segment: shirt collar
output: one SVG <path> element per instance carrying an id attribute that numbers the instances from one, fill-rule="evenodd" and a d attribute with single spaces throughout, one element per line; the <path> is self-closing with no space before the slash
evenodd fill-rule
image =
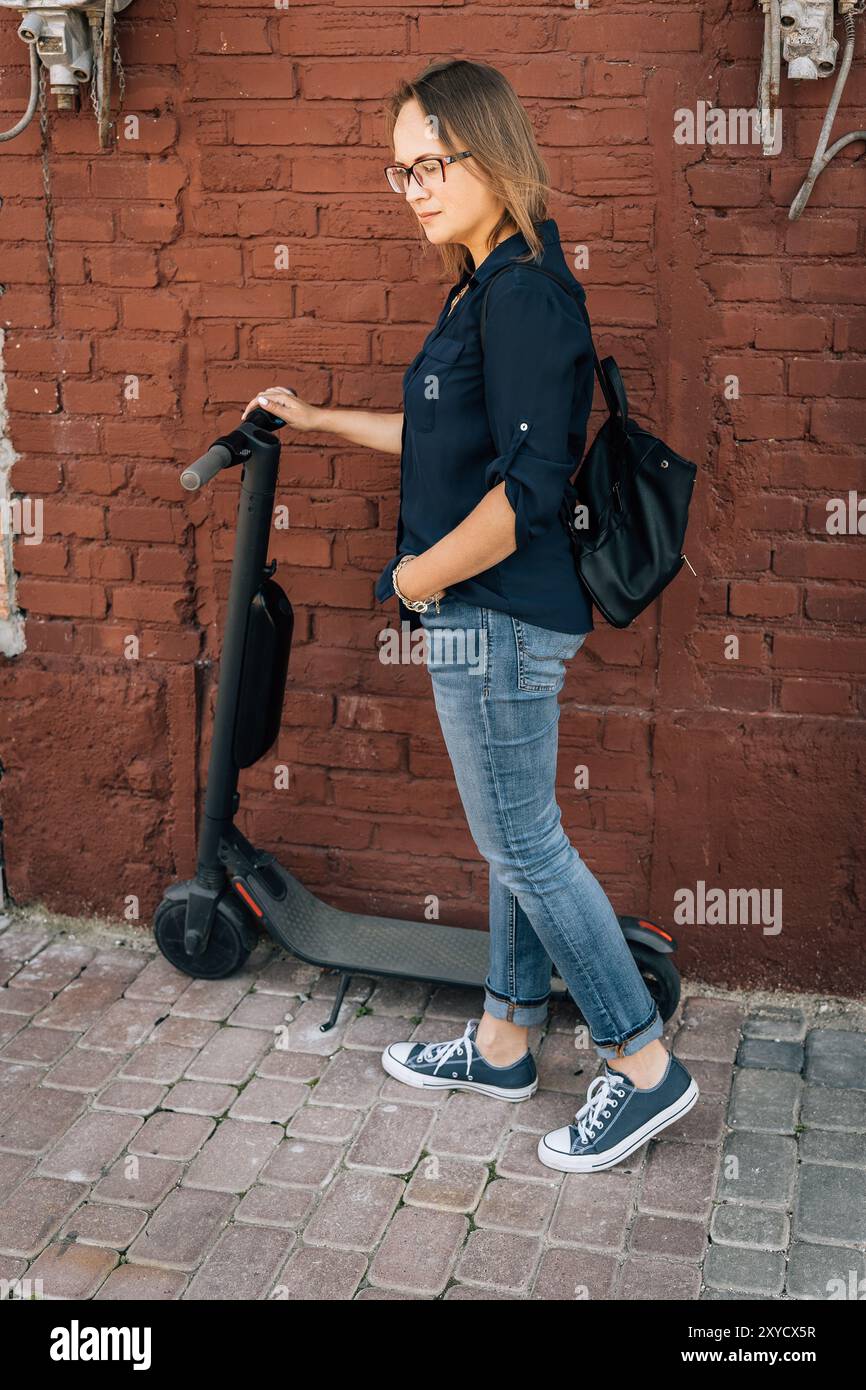
<path id="1" fill-rule="evenodd" d="M 523 234 L 519 231 L 503 240 L 488 254 L 475 271 L 466 270 L 459 281 L 460 287 L 470 281 L 479 284 L 483 282 L 500 267 L 529 251 L 529 246 Z M 548 218 L 534 224 L 543 244 L 559 244 L 559 231 L 554 218 Z"/>

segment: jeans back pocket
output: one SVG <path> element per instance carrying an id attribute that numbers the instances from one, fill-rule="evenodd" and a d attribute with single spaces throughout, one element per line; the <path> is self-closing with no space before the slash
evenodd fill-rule
<path id="1" fill-rule="evenodd" d="M 530 691 L 558 691 L 563 682 L 565 671 L 564 662 L 576 654 L 589 634 L 571 634 L 557 631 L 512 617 L 517 655 L 518 689 Z"/>

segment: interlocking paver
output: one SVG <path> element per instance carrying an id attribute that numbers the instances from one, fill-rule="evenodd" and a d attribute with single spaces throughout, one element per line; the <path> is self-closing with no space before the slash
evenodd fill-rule
<path id="1" fill-rule="evenodd" d="M 267 1033 L 238 1027 L 222 1027 L 210 1040 L 187 1067 L 185 1073 L 188 1079 L 239 1085 L 248 1079 L 270 1043 Z"/>
<path id="2" fill-rule="evenodd" d="M 295 1250 L 277 1277 L 270 1295 L 289 1302 L 302 1300 L 324 1302 L 351 1299 L 367 1270 L 367 1260 L 364 1254 L 354 1251 L 340 1251 L 325 1247 L 303 1247 Z"/>
<path id="3" fill-rule="evenodd" d="M 797 1166 L 797 1147 L 794 1138 L 784 1135 L 743 1132 L 729 1134 L 725 1144 L 718 1193 L 724 1199 L 755 1202 L 767 1206 L 787 1208 L 791 1201 Z"/>
<path id="4" fill-rule="evenodd" d="M 42 1161 L 37 1171 L 42 1175 L 78 1182 L 95 1182 L 130 1141 L 142 1123 L 141 1117 L 106 1111 L 91 1111 L 80 1117 Z"/>
<path id="5" fill-rule="evenodd" d="M 137 1001 L 124 998 L 114 1003 L 87 1031 L 80 1040 L 79 1047 L 103 1050 L 110 1052 L 126 1054 L 146 1039 L 164 1012 L 164 1006 L 150 1001 Z"/>
<path id="6" fill-rule="evenodd" d="M 0 1149 L 37 1154 L 44 1153 L 65 1133 L 72 1122 L 86 1107 L 86 1097 L 80 1093 L 39 1086 L 28 1089 L 19 1099 L 17 1104 L 8 1110 L 0 1121 Z"/>
<path id="7" fill-rule="evenodd" d="M 86 1184 L 62 1181 L 34 1176 L 26 1179 L 0 1207 L 0 1253 L 31 1258 L 39 1253 L 68 1216 L 86 1196 L 88 1189 Z"/>
<path id="8" fill-rule="evenodd" d="M 866 1171 L 845 1167 L 804 1163 L 799 1170 L 798 1190 L 793 1219 L 793 1235 L 799 1240 L 831 1241 L 853 1245 L 866 1245 Z"/>
<path id="9" fill-rule="evenodd" d="M 618 1301 L 692 1301 L 698 1298 L 701 1287 L 701 1275 L 699 1266 L 683 1261 L 673 1261 L 634 1255 L 620 1266 L 613 1296 Z"/>
<path id="10" fill-rule="evenodd" d="M 396 1212 L 369 1268 L 368 1277 L 373 1285 L 416 1293 L 438 1294 L 442 1292 L 464 1245 L 469 1227 L 467 1218 L 462 1214 L 401 1206 Z"/>
<path id="11" fill-rule="evenodd" d="M 808 1033 L 805 1044 L 806 1060 L 804 1069 L 806 1078 L 810 1083 L 842 1088 L 866 1091 L 866 1034 L 850 1030 L 827 1029 L 814 1029 Z"/>
<path id="12" fill-rule="evenodd" d="M 513 1104 L 471 1092 L 450 1092 L 447 1102 L 435 1114 L 435 1121 L 426 1141 L 426 1146 L 431 1152 L 459 1157 L 472 1157 L 487 1160 L 494 1159 L 508 1129 L 514 1108 Z"/>
<path id="13" fill-rule="evenodd" d="M 591 1249 L 614 1251 L 623 1249 L 629 1221 L 633 1212 L 637 1189 L 635 1176 L 624 1173 L 621 1164 L 618 1169 L 593 1174 L 579 1173 L 565 1175 L 568 1180 L 561 1184 L 549 1230 L 550 1239 L 557 1244 L 573 1243 Z"/>
<path id="14" fill-rule="evenodd" d="M 222 1121 L 192 1162 L 184 1180 L 186 1186 L 210 1189 L 223 1192 L 239 1193 L 247 1190 L 255 1180 L 264 1164 L 283 1138 L 280 1126 L 238 1121 L 227 1119 Z"/>
<path id="15" fill-rule="evenodd" d="M 260 1029 L 272 1034 L 274 1030 L 293 1020 L 294 1015 L 285 997 L 270 993 L 257 992 L 243 996 L 226 1020 L 230 1026 L 241 1026 Z"/>
<path id="16" fill-rule="evenodd" d="M 254 978 L 247 973 L 242 972 L 227 979 L 212 981 L 195 979 L 190 981 L 186 989 L 172 1008 L 173 1016 L 223 1022 L 249 990 Z"/>
<path id="17" fill-rule="evenodd" d="M 152 1157 L 185 1160 L 191 1159 L 199 1151 L 214 1129 L 216 1121 L 209 1117 L 166 1112 L 161 1112 L 149 1118 L 127 1146 L 130 1153 Z"/>
<path id="18" fill-rule="evenodd" d="M 24 1094 L 32 1088 L 38 1086 L 45 1074 L 47 1068 L 38 1068 L 30 1065 L 6 1063 L 0 1062 L 0 1119 L 19 1103 Z"/>
<path id="19" fill-rule="evenodd" d="M 568 1301 L 577 1299 L 595 1301 L 611 1299 L 618 1270 L 617 1262 L 612 1256 L 579 1248 L 554 1248 L 546 1249 L 542 1256 L 533 1285 L 532 1298 L 536 1300 Z"/>
<path id="20" fill-rule="evenodd" d="M 317 1104 L 340 1105 L 362 1108 L 370 1106 L 378 1096 L 386 1076 L 379 1056 L 360 1050 L 350 1051 L 343 1048 L 329 1063 L 320 1076 L 311 1098 Z"/>
<path id="21" fill-rule="evenodd" d="M 99 1201 L 152 1209 L 157 1207 L 169 1191 L 177 1185 L 183 1174 L 184 1168 L 181 1162 L 128 1155 L 114 1163 L 106 1174 L 93 1189 L 93 1197 Z"/>
<path id="22" fill-rule="evenodd" d="M 128 1258 L 133 1263 L 157 1264 L 164 1267 L 188 1272 L 196 1268 L 212 1246 L 231 1215 L 236 1199 L 228 1193 L 187 1188 L 177 1188 L 168 1194 L 129 1249 Z"/>
<path id="23" fill-rule="evenodd" d="M 119 1259 L 117 1251 L 70 1241 L 54 1241 L 38 1257 L 28 1270 L 28 1277 L 42 1281 L 42 1297 L 46 1299 L 71 1300 L 92 1298 Z"/>
<path id="24" fill-rule="evenodd" d="M 292 1114 L 307 1101 L 309 1093 L 307 1087 L 300 1083 L 295 1084 L 254 1077 L 244 1088 L 232 1105 L 228 1113 L 231 1118 L 269 1123 L 286 1124 Z"/>
<path id="25" fill-rule="evenodd" d="M 233 1214 L 233 1220 L 237 1222 L 299 1230 L 304 1224 L 317 1202 L 317 1193 L 312 1189 L 256 1184 L 244 1196 Z"/>
<path id="26" fill-rule="evenodd" d="M 163 1018 L 152 1034 L 151 1041 L 158 1044 L 168 1044 L 180 1048 L 200 1049 L 215 1035 L 221 1025 L 217 1022 L 199 1018 L 170 1015 Z"/>
<path id="27" fill-rule="evenodd" d="M 382 1102 L 369 1111 L 357 1136 L 347 1152 L 345 1160 L 347 1167 L 374 1168 L 393 1173 L 406 1173 L 412 1169 L 419 1159 L 433 1120 L 431 1113 L 419 1107 Z"/>
<path id="28" fill-rule="evenodd" d="M 46 1006 L 52 998 L 52 991 L 45 987 L 28 987 L 19 984 L 14 987 L 5 984 L 0 990 L 0 1014 L 7 1013 L 29 1018 Z"/>
<path id="29" fill-rule="evenodd" d="M 459 1212 L 471 1212 L 478 1205 L 490 1176 L 488 1168 L 479 1162 L 427 1154 L 417 1165 L 406 1187 L 403 1200 L 405 1204 Z"/>
<path id="30" fill-rule="evenodd" d="M 60 1230 L 60 1239 L 120 1251 L 125 1251 L 147 1221 L 147 1212 L 141 1209 L 98 1202 L 88 1202 L 81 1205 Z"/>
<path id="31" fill-rule="evenodd" d="M 324 1188 L 336 1172 L 343 1153 L 342 1147 L 334 1144 L 307 1141 L 286 1137 L 275 1150 L 259 1174 L 259 1182 L 308 1187 Z"/>
<path id="32" fill-rule="evenodd" d="M 50 1065 L 57 1061 L 76 1041 L 75 1035 L 60 1029 L 28 1025 L 17 1031 L 14 1037 L 0 1049 L 0 1061 L 11 1062 L 35 1063 Z"/>
<path id="33" fill-rule="evenodd" d="M 789 1254 L 786 1283 L 786 1292 L 793 1298 L 827 1299 L 832 1296 L 838 1299 L 854 1298 L 861 1301 L 866 1287 L 862 1282 L 866 1276 L 866 1253 L 845 1246 L 829 1244 L 808 1244 L 795 1239 Z"/>
<path id="34" fill-rule="evenodd" d="M 238 1095 L 238 1088 L 221 1083 L 184 1081 L 183 1080 L 176 1083 L 165 1095 L 162 1105 L 164 1109 L 185 1113 L 219 1116 L 226 1113 Z"/>
<path id="35" fill-rule="evenodd" d="M 702 1099 L 683 1121 L 606 1173 L 565 1174 L 539 1163 L 538 1137 L 572 1120 L 601 1064 L 570 1001 L 554 999 L 547 1027 L 529 1030 L 541 1084 L 532 1099 L 516 1106 L 467 1092 L 413 1091 L 383 1072 L 379 1053 L 390 1040 L 453 1037 L 482 1009 L 481 992 L 355 976 L 337 1026 L 322 1034 L 339 977 L 287 957 L 263 937 L 237 977 L 209 983 L 181 975 L 150 948 L 94 947 L 29 927 L 14 934 L 0 925 L 0 1279 L 41 1278 L 45 1298 L 116 1300 L 279 1299 L 405 1301 L 613 1300 L 770 1301 L 861 1297 L 866 1277 L 866 1005 L 802 995 L 771 997 L 684 992 L 683 1006 L 665 1025 L 664 1039 L 695 1076 Z"/>
<path id="36" fill-rule="evenodd" d="M 157 1108 L 162 1102 L 167 1093 L 168 1087 L 157 1082 L 118 1079 L 105 1086 L 93 1101 L 94 1108 L 118 1111 L 132 1114 L 147 1115 Z"/>
<path id="37" fill-rule="evenodd" d="M 196 1056 L 197 1049 L 153 1042 L 145 1044 L 137 1049 L 121 1068 L 119 1076 L 134 1079 L 149 1080 L 168 1084 L 177 1081 Z"/>
<path id="38" fill-rule="evenodd" d="M 527 1293 L 540 1259 L 543 1247 L 539 1239 L 527 1235 L 497 1230 L 476 1230 L 471 1232 L 464 1246 L 455 1270 L 455 1277 L 464 1282 L 513 1293 Z"/>
<path id="39" fill-rule="evenodd" d="M 183 1297 L 204 1300 L 243 1300 L 260 1298 L 269 1290 L 294 1243 L 294 1236 L 284 1230 L 232 1225 L 225 1230 L 185 1290 Z"/>
<path id="40" fill-rule="evenodd" d="M 179 1298 L 188 1281 L 188 1276 L 182 1273 L 166 1269 L 126 1263 L 114 1268 L 94 1296 L 94 1301 L 129 1301 L 133 1302 L 168 1301 Z"/>
<path id="41" fill-rule="evenodd" d="M 704 1220 L 709 1220 L 719 1160 L 714 1148 L 679 1141 L 662 1139 L 651 1143 L 646 1160 L 646 1167 L 639 1199 L 640 1210 L 660 1215 L 675 1215 Z"/>
<path id="42" fill-rule="evenodd" d="M 0 1152 L 0 1202 L 4 1201 L 9 1194 L 18 1186 L 24 1176 L 34 1168 L 36 1159 L 31 1155 Z"/>
<path id="43" fill-rule="evenodd" d="M 122 983 L 114 976 L 99 979 L 79 978 L 73 980 L 42 1010 L 34 1018 L 34 1024 L 81 1033 L 96 1023 L 121 993 Z"/>
<path id="44" fill-rule="evenodd" d="M 99 1091 L 122 1064 L 125 1056 L 112 1053 L 85 1050 L 75 1044 L 45 1074 L 43 1082 L 45 1086 L 91 1093 Z"/>
<path id="45" fill-rule="evenodd" d="M 93 948 L 63 941 L 51 941 L 41 950 L 28 958 L 28 962 L 15 974 L 15 988 L 35 986 L 50 990 L 53 994 L 62 990 L 70 981 L 74 980 L 97 954 Z M 0 942 L 0 950 L 10 943 L 7 932 Z"/>
<path id="46" fill-rule="evenodd" d="M 336 1176 L 304 1230 L 304 1241 L 309 1244 L 364 1251 L 371 1251 L 381 1238 L 393 1213 L 399 1204 L 405 1185 L 400 1178 L 380 1173 L 345 1171 Z"/>
<path id="47" fill-rule="evenodd" d="M 501 1178 L 493 1181 L 487 1185 L 474 1217 L 477 1226 L 508 1232 L 531 1234 L 541 1234 L 547 1227 L 556 1203 L 556 1192 L 552 1187 Z"/>

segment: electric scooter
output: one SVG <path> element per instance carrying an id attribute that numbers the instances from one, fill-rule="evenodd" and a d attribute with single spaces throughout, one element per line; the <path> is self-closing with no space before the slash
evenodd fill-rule
<path id="1" fill-rule="evenodd" d="M 353 974 L 417 980 L 440 985 L 483 987 L 488 967 L 488 937 L 486 931 L 343 911 L 316 899 L 273 854 L 250 843 L 233 822 L 241 801 L 237 789 L 240 770 L 257 763 L 273 745 L 279 733 L 294 624 L 293 606 L 273 577 L 277 561 L 267 561 L 281 447 L 275 433 L 286 422 L 257 406 L 233 431 L 216 439 L 203 456 L 181 474 L 181 486 L 194 492 L 224 470 L 241 465 L 240 498 L 204 809 L 200 826 L 195 877 L 169 886 L 153 920 L 158 949 L 177 969 L 195 978 L 216 980 L 229 976 L 243 965 L 264 930 L 279 946 L 307 963 L 338 971 L 340 979 L 330 1016 L 320 1027 L 325 1032 L 334 1026 Z M 619 923 L 664 1021 L 672 1016 L 680 997 L 680 978 L 672 959 L 677 944 L 668 930 L 642 917 L 620 916 Z M 550 998 L 568 998 L 568 992 L 553 966 Z"/>

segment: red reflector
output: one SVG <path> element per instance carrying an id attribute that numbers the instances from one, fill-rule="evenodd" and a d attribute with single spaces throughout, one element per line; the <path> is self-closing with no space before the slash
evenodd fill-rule
<path id="1" fill-rule="evenodd" d="M 256 915 L 262 919 L 263 913 L 261 909 L 249 893 L 240 879 L 234 879 L 231 884 L 240 897 L 242 897 Z"/>
<path id="2" fill-rule="evenodd" d="M 672 941 L 673 937 L 656 924 L 645 919 L 637 919 L 640 925 L 658 934 L 668 941 Z"/>

